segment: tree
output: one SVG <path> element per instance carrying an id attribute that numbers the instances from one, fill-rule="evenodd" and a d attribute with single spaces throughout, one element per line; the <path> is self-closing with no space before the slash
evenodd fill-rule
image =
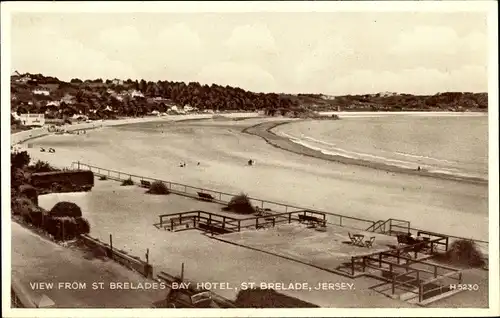
<path id="1" fill-rule="evenodd" d="M 15 152 L 11 153 L 11 167 L 16 168 L 22 168 L 28 165 L 30 161 L 30 157 L 27 151 L 23 151 L 19 152 Z"/>

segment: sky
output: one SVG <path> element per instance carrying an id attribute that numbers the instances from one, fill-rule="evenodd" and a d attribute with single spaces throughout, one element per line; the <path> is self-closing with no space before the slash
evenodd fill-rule
<path id="1" fill-rule="evenodd" d="M 334 95 L 391 92 L 418 94 L 432 94 L 449 91 L 487 92 L 488 38 L 487 17 L 485 13 L 473 12 L 440 13 L 424 12 L 354 12 L 244 13 L 12 13 L 11 18 L 11 70 L 55 76 L 62 80 L 104 78 L 182 81 L 235 86 L 258 92 L 297 93 L 320 93 Z"/>

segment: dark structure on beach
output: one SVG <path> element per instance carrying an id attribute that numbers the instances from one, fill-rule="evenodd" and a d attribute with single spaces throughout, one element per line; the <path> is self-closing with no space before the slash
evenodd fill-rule
<path id="1" fill-rule="evenodd" d="M 38 189 L 50 189 L 55 190 L 58 192 L 64 192 L 87 191 L 91 190 L 94 185 L 94 175 L 92 171 L 56 171 L 52 172 L 33 173 L 31 176 L 31 184 Z"/>

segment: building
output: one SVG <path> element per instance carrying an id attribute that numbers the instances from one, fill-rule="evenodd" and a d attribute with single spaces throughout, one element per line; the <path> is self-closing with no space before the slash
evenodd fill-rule
<path id="1" fill-rule="evenodd" d="M 59 107 L 61 102 L 59 101 L 50 101 L 45 105 L 48 106 L 52 106 Z"/>
<path id="2" fill-rule="evenodd" d="M 33 113 L 35 114 L 26 113 L 28 114 L 21 114 L 19 115 L 19 119 L 24 126 L 36 126 L 41 127 L 45 125 L 45 115 L 43 114 L 39 114 Z"/>
<path id="3" fill-rule="evenodd" d="M 32 93 L 38 95 L 43 95 L 47 96 L 50 95 L 50 91 L 48 89 L 44 88 L 37 88 L 33 90 Z"/>
<path id="4" fill-rule="evenodd" d="M 133 97 L 144 97 L 143 93 L 139 91 L 135 90 L 134 90 L 130 92 L 130 96 Z"/>
<path id="5" fill-rule="evenodd" d="M 117 79 L 113 79 L 112 82 L 113 85 L 122 85 L 124 84 L 123 80 Z"/>

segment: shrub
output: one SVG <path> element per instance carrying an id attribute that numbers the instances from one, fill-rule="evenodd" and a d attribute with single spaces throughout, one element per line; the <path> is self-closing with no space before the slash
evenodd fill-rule
<path id="1" fill-rule="evenodd" d="M 88 221 L 84 218 L 78 217 L 62 216 L 64 217 L 49 217 L 46 221 L 44 225 L 45 230 L 57 240 L 69 240 L 74 238 L 81 234 L 88 234 L 90 230 L 90 225 Z"/>
<path id="2" fill-rule="evenodd" d="M 252 214 L 256 212 L 250 201 L 250 200 L 246 194 L 242 193 L 238 195 L 237 195 L 232 198 L 228 204 L 227 209 L 228 210 L 236 213 L 243 214 Z"/>
<path id="3" fill-rule="evenodd" d="M 19 187 L 19 192 L 20 196 L 28 198 L 30 200 L 36 205 L 38 204 L 38 193 L 36 189 L 32 186 L 28 184 L 24 184 L 20 186 Z"/>
<path id="4" fill-rule="evenodd" d="M 31 169 L 34 173 L 56 171 L 59 170 L 51 166 L 48 162 L 43 162 L 45 161 L 38 160 L 35 164 L 30 167 Z"/>
<path id="5" fill-rule="evenodd" d="M 67 216 L 72 217 L 80 217 L 82 216 L 82 212 L 79 206 L 74 203 L 70 202 L 62 201 L 63 202 L 58 202 L 50 211 L 50 216 L 53 217 L 63 217 Z"/>
<path id="6" fill-rule="evenodd" d="M 152 194 L 165 195 L 170 193 L 169 189 L 168 188 L 163 182 L 159 181 L 154 181 L 151 185 L 147 193 Z"/>
<path id="7" fill-rule="evenodd" d="M 27 151 L 24 151 L 20 152 L 16 151 L 12 153 L 11 154 L 11 166 L 15 167 L 16 168 L 22 168 L 29 164 L 30 160 L 30 157 Z"/>
<path id="8" fill-rule="evenodd" d="M 17 190 L 17 188 L 23 184 L 25 184 L 29 183 L 29 178 L 28 174 L 24 172 L 21 168 L 16 168 L 18 167 L 11 166 L 11 189 L 16 190 Z"/>
<path id="9" fill-rule="evenodd" d="M 124 186 L 129 186 L 134 185 L 134 183 L 131 178 L 124 180 L 121 185 Z"/>
<path id="10" fill-rule="evenodd" d="M 107 180 L 107 177 L 105 176 L 100 176 L 99 179 L 100 180 L 102 181 Z"/>
<path id="11" fill-rule="evenodd" d="M 90 224 L 87 219 L 83 218 L 78 218 L 76 219 L 77 227 L 77 234 L 88 234 L 90 231 Z"/>
<path id="12" fill-rule="evenodd" d="M 451 264 L 472 267 L 481 267 L 485 265 L 485 257 L 478 248 L 476 244 L 473 240 L 460 239 L 453 242 L 449 247 L 447 252 L 443 253 L 437 255 L 437 259 Z"/>
<path id="13" fill-rule="evenodd" d="M 27 222 L 31 223 L 31 216 L 30 212 L 38 209 L 38 208 L 33 202 L 33 201 L 26 197 L 22 196 L 23 197 L 15 198 L 10 202 L 12 203 L 11 210 L 12 214 L 17 215 L 21 215 Z"/>

